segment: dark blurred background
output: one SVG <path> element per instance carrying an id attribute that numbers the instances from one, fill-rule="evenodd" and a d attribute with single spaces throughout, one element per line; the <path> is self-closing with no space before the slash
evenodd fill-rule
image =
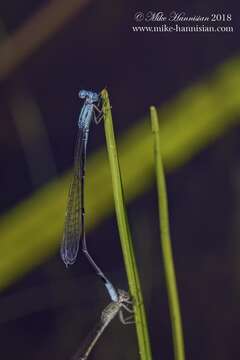
<path id="1" fill-rule="evenodd" d="M 73 166 L 73 141 L 76 130 L 76 121 L 81 105 L 77 96 L 79 89 L 92 89 L 99 91 L 107 85 L 116 117 L 115 130 L 119 138 L 148 112 L 149 105 L 154 104 L 159 107 L 191 85 L 212 73 L 218 65 L 239 54 L 239 7 L 237 2 L 223 0 L 213 1 L 209 4 L 198 1 L 173 2 L 141 1 L 67 1 L 9 0 L 0 3 L 0 107 L 1 215 L 8 214 L 9 210 Z M 239 297 L 240 297 L 238 255 L 240 200 L 239 131 L 235 126 L 200 152 L 190 161 L 167 175 L 171 229 L 184 326 L 187 359 L 237 359 L 240 355 L 238 340 L 240 328 Z M 85 260 L 81 258 L 74 267 L 66 271 L 57 252 L 24 276 L 13 282 L 0 293 L 0 359 L 69 359 L 96 321 L 108 298 L 102 285 L 95 277 Z M 173 359 L 171 332 L 159 241 L 157 194 L 154 184 L 127 205 L 145 299 L 154 360 Z M 234 32 L 230 33 L 134 33 L 131 27 L 137 25 L 133 15 L 138 11 L 148 10 L 170 12 L 171 10 L 184 11 L 189 14 L 231 13 L 233 18 Z M 93 254 L 116 285 L 126 289 L 127 285 L 120 248 L 110 244 L 107 238 L 118 238 L 115 216 L 113 215 L 87 234 Z M 116 320 L 111 324 L 91 355 L 91 359 L 138 359 L 137 345 L 134 327 L 124 327 Z M 88 149 L 89 156 L 105 144 L 103 132 L 97 128 Z"/>

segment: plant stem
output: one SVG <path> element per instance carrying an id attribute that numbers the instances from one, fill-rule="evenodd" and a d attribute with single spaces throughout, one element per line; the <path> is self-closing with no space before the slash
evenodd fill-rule
<path id="1" fill-rule="evenodd" d="M 141 360 L 152 360 L 147 324 L 140 284 L 132 242 L 125 206 L 125 204 L 119 163 L 113 127 L 112 117 L 108 94 L 106 89 L 104 89 L 101 94 L 102 95 L 105 132 L 108 153 L 112 182 L 115 205 L 118 227 L 123 255 L 128 280 L 130 292 L 134 300 L 134 311 L 139 350 Z"/>
<path id="2" fill-rule="evenodd" d="M 174 352 L 175 360 L 185 360 L 184 340 L 178 295 L 176 280 L 170 235 L 169 224 L 168 206 L 166 185 L 161 152 L 158 118 L 156 108 L 151 105 L 150 111 L 153 135 L 154 135 L 154 148 L 158 195 L 159 215 L 160 225 L 161 243 L 163 255 L 163 262 L 165 273 L 168 297 L 173 338 Z"/>

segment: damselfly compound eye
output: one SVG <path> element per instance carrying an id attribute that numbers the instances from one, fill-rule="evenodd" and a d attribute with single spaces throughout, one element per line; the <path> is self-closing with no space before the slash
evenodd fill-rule
<path id="1" fill-rule="evenodd" d="M 99 100 L 99 95 L 96 93 L 92 93 L 91 96 L 93 102 L 98 102 Z"/>
<path id="2" fill-rule="evenodd" d="M 79 94 L 79 97 L 83 99 L 87 97 L 86 96 L 88 95 L 88 92 L 85 90 L 80 90 L 78 96 Z"/>

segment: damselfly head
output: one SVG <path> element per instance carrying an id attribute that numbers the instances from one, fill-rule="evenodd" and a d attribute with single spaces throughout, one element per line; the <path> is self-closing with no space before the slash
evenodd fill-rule
<path id="1" fill-rule="evenodd" d="M 120 302 L 125 302 L 130 300 L 130 295 L 127 291 L 120 289 L 118 289 L 119 301 Z"/>
<path id="2" fill-rule="evenodd" d="M 91 103 L 98 102 L 99 100 L 99 95 L 96 93 L 91 91 L 81 90 L 80 89 L 78 96 L 79 94 L 79 98 L 83 99 L 87 98 L 88 102 Z"/>
<path id="3" fill-rule="evenodd" d="M 88 91 L 88 92 L 87 96 L 89 100 L 91 103 L 98 102 L 99 98 L 99 95 L 98 94 L 91 91 Z"/>

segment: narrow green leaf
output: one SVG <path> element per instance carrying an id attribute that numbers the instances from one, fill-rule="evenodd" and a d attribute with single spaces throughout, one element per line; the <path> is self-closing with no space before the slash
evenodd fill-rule
<path id="1" fill-rule="evenodd" d="M 158 117 L 156 109 L 153 105 L 150 109 L 152 128 L 154 139 L 154 144 L 155 162 L 157 182 L 158 196 L 159 214 L 160 226 L 161 242 L 163 257 L 163 262 L 165 273 L 168 296 L 168 300 L 170 311 L 171 322 L 173 338 L 175 360 L 185 360 L 184 342 L 181 317 L 176 280 L 172 250 L 170 235 L 167 195 L 164 171 L 161 153 Z"/>
<path id="2" fill-rule="evenodd" d="M 129 286 L 130 292 L 134 300 L 134 310 L 139 350 L 141 360 L 151 360 L 152 358 L 145 312 L 139 279 L 132 242 L 126 211 L 119 163 L 115 139 L 112 120 L 111 108 L 107 91 L 104 89 L 102 92 L 104 120 L 105 132 L 108 153 L 112 182 L 116 214 L 123 255 Z"/>

